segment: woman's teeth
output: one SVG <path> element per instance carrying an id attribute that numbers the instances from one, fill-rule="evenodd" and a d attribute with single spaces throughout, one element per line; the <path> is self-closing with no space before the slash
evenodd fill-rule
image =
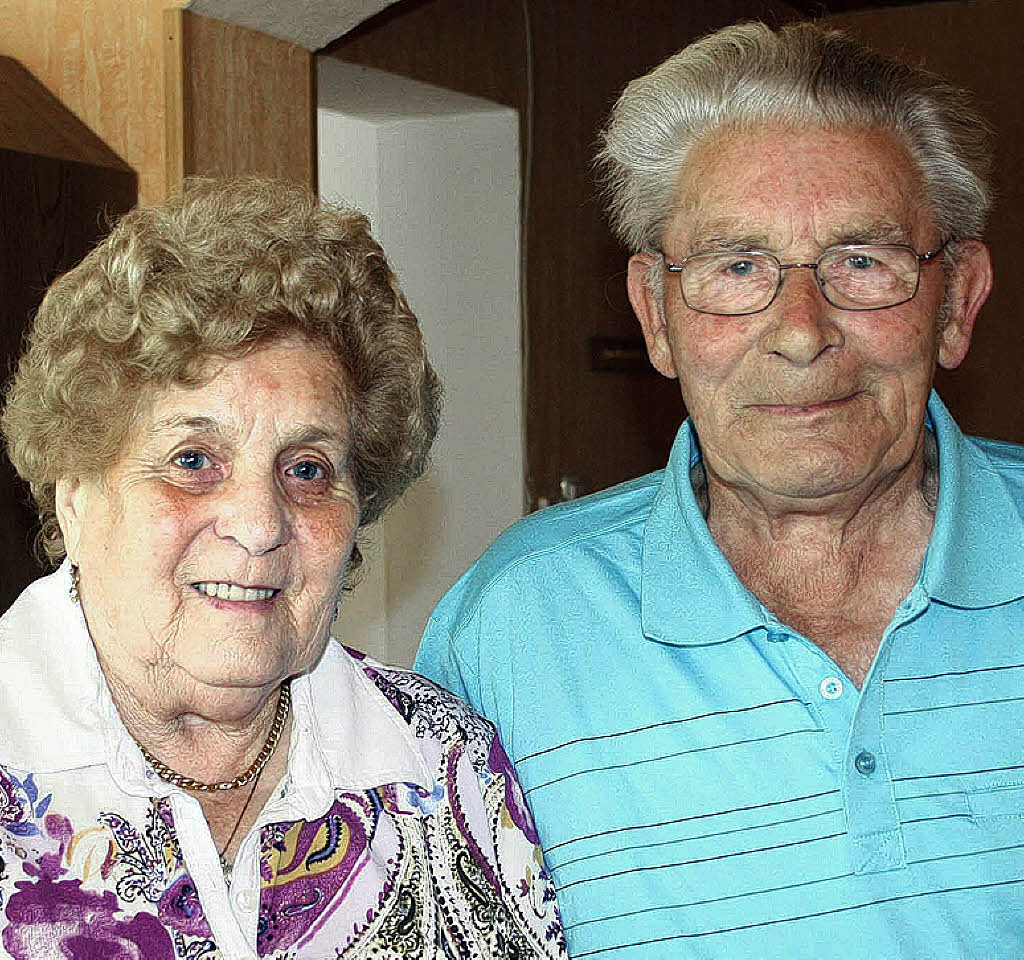
<path id="1" fill-rule="evenodd" d="M 193 585 L 199 592 L 210 597 L 233 601 L 260 601 L 270 599 L 277 591 L 273 589 L 244 587 L 238 585 L 221 582 L 201 582 Z"/>

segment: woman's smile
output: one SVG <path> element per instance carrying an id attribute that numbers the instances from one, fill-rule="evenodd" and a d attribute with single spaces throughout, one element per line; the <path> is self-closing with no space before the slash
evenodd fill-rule
<path id="1" fill-rule="evenodd" d="M 263 587 L 245 586 L 236 583 L 221 581 L 204 581 L 190 585 L 198 592 L 207 598 L 238 603 L 254 604 L 270 600 L 280 593 L 279 589 Z"/>

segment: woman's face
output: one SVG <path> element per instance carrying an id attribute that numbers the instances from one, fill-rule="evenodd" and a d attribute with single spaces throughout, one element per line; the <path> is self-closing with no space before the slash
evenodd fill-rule
<path id="1" fill-rule="evenodd" d="M 239 360 L 211 360 L 209 381 L 197 388 L 171 387 L 150 395 L 133 425 L 120 456 L 101 480 L 70 479 L 58 483 L 58 513 L 71 559 L 80 566 L 82 604 L 107 679 L 152 686 L 151 694 L 165 699 L 215 691 L 228 700 L 266 688 L 314 664 L 322 652 L 361 512 L 349 471 L 348 423 L 341 399 L 341 374 L 329 351 L 297 335 L 269 343 Z"/>

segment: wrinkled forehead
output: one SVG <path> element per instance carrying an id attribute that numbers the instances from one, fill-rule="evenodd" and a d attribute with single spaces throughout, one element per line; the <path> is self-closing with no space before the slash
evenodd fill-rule
<path id="1" fill-rule="evenodd" d="M 348 436 L 349 408 L 345 375 L 334 352 L 326 345 L 315 341 L 298 332 L 287 332 L 275 337 L 240 345 L 232 351 L 198 358 L 188 380 L 149 383 L 142 388 L 128 424 L 122 449 L 130 447 L 154 431 L 168 433 L 186 428 L 198 431 L 214 432 L 243 421 L 254 412 L 261 412 L 258 397 L 273 397 L 277 405 L 264 412 L 273 415 L 279 414 L 278 406 L 294 415 L 301 412 L 303 422 L 343 424 L 345 429 L 335 426 L 330 429 Z"/>
<path id="2" fill-rule="evenodd" d="M 723 128 L 700 142 L 682 167 L 676 188 L 677 206 L 666 232 L 666 240 L 686 241 L 721 240 L 774 249 L 803 242 L 825 246 L 845 242 L 926 242 L 932 220 L 925 200 L 922 180 L 906 147 L 890 132 L 874 128 L 834 128 L 762 124 L 752 128 Z"/>

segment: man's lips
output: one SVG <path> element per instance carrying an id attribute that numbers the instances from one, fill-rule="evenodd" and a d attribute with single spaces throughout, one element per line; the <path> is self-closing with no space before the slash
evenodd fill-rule
<path id="1" fill-rule="evenodd" d="M 756 403 L 748 405 L 756 410 L 779 415 L 809 415 L 819 413 L 826 413 L 841 407 L 854 400 L 860 395 L 859 391 L 841 397 L 800 402 L 782 403 Z"/>

